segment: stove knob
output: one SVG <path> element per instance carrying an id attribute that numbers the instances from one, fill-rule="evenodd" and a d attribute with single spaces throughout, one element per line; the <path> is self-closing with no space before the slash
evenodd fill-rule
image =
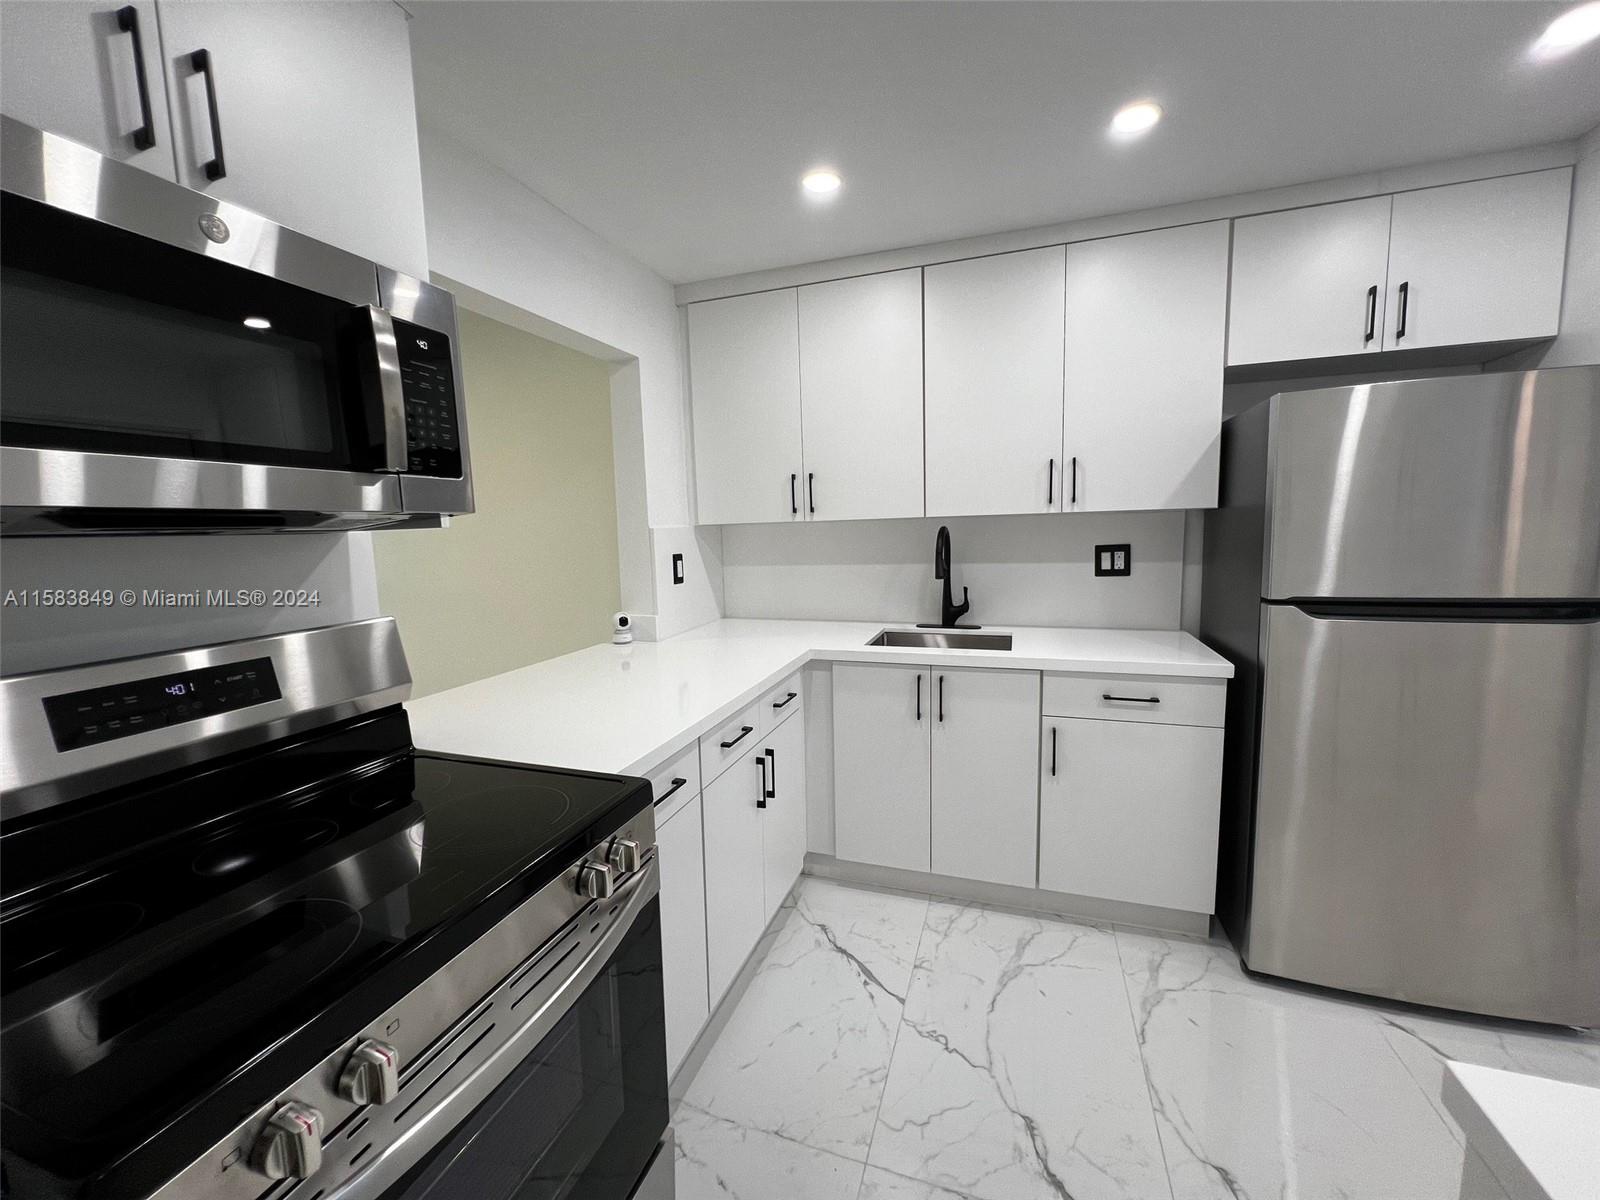
<path id="1" fill-rule="evenodd" d="M 395 1098 L 399 1088 L 398 1071 L 399 1055 L 393 1046 L 374 1039 L 366 1039 L 353 1050 L 342 1068 L 338 1082 L 338 1092 L 341 1097 L 355 1104 L 384 1104 Z"/>
<path id="2" fill-rule="evenodd" d="M 580 868 L 578 876 L 578 886 L 580 893 L 592 899 L 602 900 L 610 897 L 615 889 L 615 875 L 613 869 L 608 863 L 588 862 Z"/>
<path id="3" fill-rule="evenodd" d="M 618 837 L 611 845 L 608 856 L 609 863 L 616 871 L 626 874 L 637 870 L 641 867 L 643 858 L 643 847 L 637 840 Z"/>
<path id="4" fill-rule="evenodd" d="M 323 1119 L 317 1109 L 291 1100 L 281 1105 L 272 1114 L 255 1141 L 250 1158 L 251 1167 L 270 1178 L 307 1178 L 316 1173 L 321 1164 Z"/>

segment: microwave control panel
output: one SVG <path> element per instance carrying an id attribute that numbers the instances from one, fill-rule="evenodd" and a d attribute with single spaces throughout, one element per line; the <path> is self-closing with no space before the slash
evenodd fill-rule
<path id="1" fill-rule="evenodd" d="M 142 679 L 44 698 L 44 710 L 58 751 L 65 751 L 280 699 L 282 695 L 270 657 Z"/>
<path id="2" fill-rule="evenodd" d="M 396 336 L 406 414 L 408 472 L 420 475 L 459 478 L 463 472 L 450 339 L 447 335 L 397 319 L 393 321 Z"/>

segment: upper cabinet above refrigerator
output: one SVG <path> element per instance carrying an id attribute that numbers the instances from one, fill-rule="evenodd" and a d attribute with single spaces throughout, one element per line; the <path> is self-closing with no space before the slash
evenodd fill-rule
<path id="1" fill-rule="evenodd" d="M 26 125 L 71 139 L 100 153 L 268 217 L 276 223 L 420 278 L 428 273 L 417 130 L 406 12 L 389 0 L 340 2 L 224 3 L 205 0 L 137 0 L 136 4 L 51 0 L 0 5 L 0 111 Z"/>
<path id="2" fill-rule="evenodd" d="M 1234 223 L 1228 366 L 1308 362 L 1381 352 L 1463 347 L 1459 361 L 1482 361 L 1473 348 L 1489 345 L 1499 352 L 1512 345 L 1554 337 L 1558 331 L 1572 169 L 1559 168 L 1241 218 Z"/>

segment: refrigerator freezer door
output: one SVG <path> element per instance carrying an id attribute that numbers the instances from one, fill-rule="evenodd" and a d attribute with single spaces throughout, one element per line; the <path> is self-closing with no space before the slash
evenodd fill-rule
<path id="1" fill-rule="evenodd" d="M 1422 1004 L 1553 1023 L 1600 1026 L 1600 623 L 1407 621 L 1315 618 L 1292 606 L 1271 605 L 1264 615 L 1267 641 L 1250 921 L 1243 957 L 1255 971 Z"/>
<path id="2" fill-rule="evenodd" d="M 1269 598 L 1336 597 L 1591 598 L 1600 596 L 1600 368 L 1582 367 L 1534 372 L 1440 378 L 1285 394 L 1271 401 L 1270 525 L 1263 593 Z"/>

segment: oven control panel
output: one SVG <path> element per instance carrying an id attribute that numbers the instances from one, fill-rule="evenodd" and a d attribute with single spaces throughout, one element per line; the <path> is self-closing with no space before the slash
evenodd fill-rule
<path id="1" fill-rule="evenodd" d="M 279 699 L 282 693 L 270 658 L 263 658 L 152 677 L 43 698 L 43 705 L 57 751 L 66 751 Z"/>
<path id="2" fill-rule="evenodd" d="M 405 400 L 408 472 L 413 474 L 457 478 L 463 475 L 451 343 L 447 335 L 397 319 L 393 320 Z"/>

